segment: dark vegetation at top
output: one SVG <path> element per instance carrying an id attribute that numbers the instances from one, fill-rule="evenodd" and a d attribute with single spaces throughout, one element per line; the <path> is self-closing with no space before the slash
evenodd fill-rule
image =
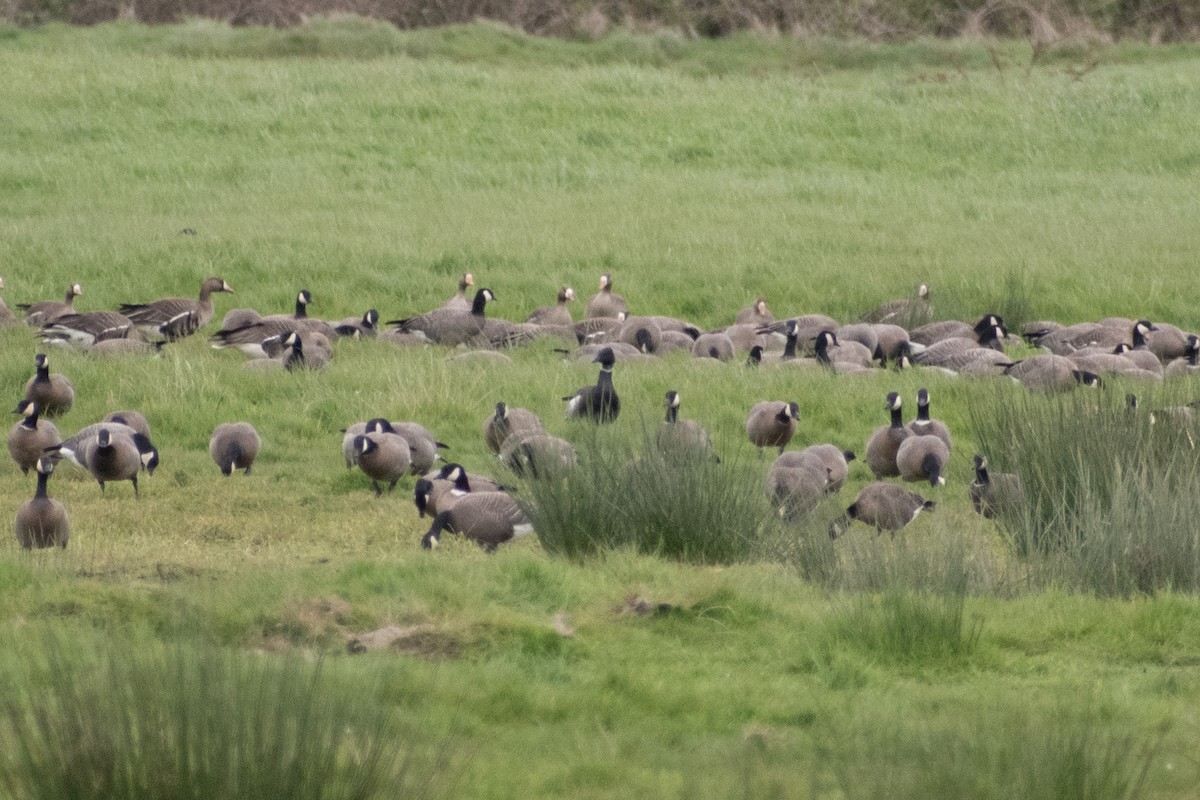
<path id="1" fill-rule="evenodd" d="M 190 17 L 210 18 L 236 25 L 296 26 L 313 16 L 346 13 L 388 22 L 404 30 L 490 19 L 530 33 L 565 38 L 596 38 L 616 24 L 635 28 L 672 28 L 692 37 L 714 38 L 748 30 L 770 35 L 860 37 L 876 40 L 899 40 L 920 36 L 988 35 L 1025 38 L 1045 44 L 1065 38 L 1102 42 L 1134 38 L 1155 42 L 1196 40 L 1200 35 L 1200 6 L 1192 0 L 980 0 L 966 4 L 957 0 L 883 0 L 864 4 L 827 0 L 523 0 L 257 0 L 0 0 L 0 19 L 25 26 L 60 21 L 86 25 L 131 18 L 149 24 L 173 24 Z"/>

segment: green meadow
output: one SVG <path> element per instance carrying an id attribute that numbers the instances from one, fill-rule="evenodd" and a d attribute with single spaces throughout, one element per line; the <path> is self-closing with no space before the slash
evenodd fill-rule
<path id="1" fill-rule="evenodd" d="M 549 342 L 510 352 L 512 363 L 447 361 L 448 350 L 342 340 L 322 373 L 256 372 L 206 342 L 217 324 L 151 358 L 104 360 L 43 345 L 23 326 L 0 327 L 0 379 L 14 407 L 39 351 L 73 381 L 78 399 L 58 425 L 65 436 L 115 410 L 137 408 L 150 420 L 163 462 L 136 499 L 128 482 L 107 487 L 64 462 L 49 483 L 73 520 L 67 550 L 22 552 L 11 533 L 0 538 L 0 794 L 33 797 L 381 797 L 1194 798 L 1200 786 L 1200 540 L 1200 477 L 1191 437 L 1167 437 L 1123 412 L 1126 391 L 1156 409 L 1193 400 L 1191 385 L 1120 383 L 1080 396 L 1032 397 L 1018 384 L 909 371 L 850 376 L 698 363 L 678 354 L 653 364 L 617 364 L 621 417 L 600 431 L 566 421 L 561 398 L 595 379 L 595 365 L 566 360 Z M 56 297 L 81 282 L 80 311 L 194 293 L 207 275 L 224 277 L 236 294 L 216 296 L 217 318 L 234 306 L 287 313 L 301 288 L 314 294 L 313 316 L 406 318 L 442 303 L 466 270 L 498 297 L 488 313 L 518 322 L 568 284 L 586 299 L 607 271 L 636 314 L 671 314 L 715 328 L 763 294 L 778 318 L 816 311 L 846 320 L 928 282 L 939 318 L 1083 321 L 1118 315 L 1200 329 L 1194 286 L 1200 239 L 1200 51 L 1187 46 L 1057 44 L 1034 59 L 1025 42 L 925 41 L 897 44 L 740 38 L 699 42 L 664 33 L 614 32 L 593 43 L 535 39 L 489 24 L 406 33 L 357 19 L 329 19 L 282 32 L 215 25 L 0 28 L 0 274 L 7 306 Z M 450 446 L 445 457 L 514 482 L 484 446 L 480 425 L 499 400 L 535 411 L 598 472 L 618 470 L 654 433 L 668 388 L 711 433 L 721 462 L 674 484 L 697 493 L 718 485 L 746 509 L 746 525 L 717 509 L 706 520 L 742 538 L 732 555 L 615 544 L 586 556 L 527 537 L 489 554 L 447 535 L 440 551 L 422 552 L 411 478 L 378 500 L 364 474 L 344 468 L 340 428 L 376 416 L 421 422 Z M 745 413 L 759 399 L 795 400 L 802 411 L 793 448 L 826 441 L 862 453 L 889 391 L 902 392 L 910 415 L 921 386 L 956 436 L 946 487 L 916 487 L 939 504 L 892 539 L 858 524 L 834 543 L 824 530 L 871 476 L 854 461 L 847 486 L 799 525 L 773 520 L 760 487 L 767 464 L 744 439 Z M 1044 488 L 1037 512 L 1004 528 L 970 509 L 973 453 Z M 216 423 L 250 420 L 265 441 L 253 475 L 222 478 L 206 451 Z M 619 508 L 633 527 L 663 487 L 613 479 L 622 496 L 589 496 L 581 508 Z M 0 490 L 10 520 L 35 484 L 6 460 Z"/>

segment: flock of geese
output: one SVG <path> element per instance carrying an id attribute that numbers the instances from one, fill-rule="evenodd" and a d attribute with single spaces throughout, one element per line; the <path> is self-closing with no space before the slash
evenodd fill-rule
<path id="1" fill-rule="evenodd" d="M 488 317 L 486 310 L 496 296 L 467 273 L 460 278 L 457 293 L 438 308 L 381 325 L 377 310 L 334 322 L 308 317 L 311 293 L 299 291 L 292 314 L 263 315 L 252 309 L 231 309 L 210 339 L 214 348 L 234 347 L 248 354 L 248 368 L 320 369 L 334 356 L 333 342 L 342 337 L 372 337 L 400 346 L 439 345 L 464 349 L 450 357 L 508 359 L 502 350 L 546 337 L 562 342 L 564 351 L 599 365 L 597 381 L 564 398 L 566 416 L 601 424 L 616 421 L 622 407 L 613 375 L 617 363 L 650 360 L 680 349 L 708 362 L 742 360 L 753 369 L 824 369 L 843 374 L 865 373 L 882 367 L 929 368 L 962 375 L 1007 377 L 1039 393 L 1097 385 L 1109 374 L 1155 380 L 1200 372 L 1200 339 L 1172 325 L 1120 318 L 1066 326 L 1045 320 L 1026 324 L 1020 334 L 1048 352 L 1017 360 L 1006 353 L 1013 339 L 1000 316 L 988 312 L 975 321 L 932 321 L 928 287 L 923 284 L 915 297 L 887 302 L 846 325 L 819 313 L 776 319 L 761 296 L 723 328 L 705 331 L 687 321 L 665 316 L 634 316 L 605 273 L 580 322 L 572 318 L 573 288 L 561 287 L 554 305 L 537 309 L 522 323 Z M 23 547 L 67 546 L 70 530 L 66 509 L 46 491 L 56 463 L 65 460 L 91 473 L 103 491 L 107 482 L 130 480 L 136 497 L 140 472 L 152 474 L 160 459 L 146 419 L 137 411 L 116 411 L 63 440 L 53 420 L 71 409 L 75 391 L 65 375 L 50 372 L 50 357 L 41 352 L 15 412 L 22 418 L 9 432 L 8 450 L 21 471 L 37 473 L 36 494 L 17 511 L 16 536 Z M 406 474 L 418 476 L 413 497 L 420 516 L 433 518 L 421 545 L 434 548 L 445 531 L 461 534 L 490 549 L 530 530 L 529 518 L 500 482 L 452 463 L 437 467 L 444 445 L 420 423 L 377 419 L 351 424 L 342 432 L 345 463 L 369 476 L 377 495 L 391 491 Z M 891 392 L 883 405 L 890 421 L 876 429 L 865 445 L 865 462 L 875 476 L 828 530 L 835 539 L 855 520 L 894 533 L 935 503 L 889 479 L 942 485 L 953 442 L 946 424 L 931 417 L 929 391 L 918 391 L 916 420 L 904 423 L 902 397 Z M 72 283 L 62 301 L 47 300 L 16 306 L 46 344 L 77 346 L 96 356 L 155 352 L 165 344 L 196 333 L 214 319 L 213 295 L 234 291 L 222 278 L 205 279 L 196 298 L 175 297 L 121 305 L 117 311 L 77 311 L 73 306 L 83 287 Z M 855 453 L 827 443 L 787 452 L 800 412 L 795 402 L 763 401 L 751 407 L 744 429 L 751 444 L 780 451 L 765 473 L 766 491 L 783 517 L 797 520 L 843 486 Z M 533 480 L 573 467 L 577 456 L 570 442 L 546 432 L 535 413 L 500 402 L 483 424 L 484 443 L 513 473 Z M 696 421 L 680 419 L 681 395 L 671 390 L 664 397 L 665 417 L 656 435 L 657 445 L 686 457 L 713 458 L 711 437 Z M 222 473 L 250 472 L 262 441 L 250 422 L 218 425 L 210 440 L 210 454 Z M 1016 476 L 990 473 L 984 458 L 976 455 L 971 497 L 975 509 L 989 518 L 1022 501 Z M 23 322 L 0 299 L 0 325 Z"/>

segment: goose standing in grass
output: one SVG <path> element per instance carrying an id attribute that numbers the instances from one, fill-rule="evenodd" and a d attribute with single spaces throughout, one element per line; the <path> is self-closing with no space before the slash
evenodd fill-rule
<path id="1" fill-rule="evenodd" d="M 912 435 L 903 441 L 898 449 L 896 459 L 901 478 L 906 481 L 919 481 L 928 480 L 931 486 L 944 485 L 945 481 L 943 474 L 950 455 L 949 449 L 943 440 L 935 435 Z"/>
<path id="2" fill-rule="evenodd" d="M 745 429 L 750 442 L 761 450 L 767 447 L 777 447 L 781 454 L 795 433 L 799 411 L 798 405 L 794 402 L 770 401 L 760 401 L 753 406 L 747 418 Z"/>
<path id="3" fill-rule="evenodd" d="M 804 458 L 798 450 L 780 454 L 771 464 L 764 479 L 765 489 L 773 504 L 778 508 L 780 516 L 791 521 L 802 517 L 814 509 L 830 490 L 831 478 L 829 469 L 818 459 Z"/>
<path id="4" fill-rule="evenodd" d="M 694 420 L 679 420 L 679 414 L 681 399 L 677 391 L 671 389 L 665 393 L 666 419 L 659 425 L 655 441 L 659 450 L 669 451 L 674 454 L 691 457 L 712 458 L 713 452 L 711 438 L 706 430 Z"/>
<path id="5" fill-rule="evenodd" d="M 863 488 L 843 515 L 832 523 L 828 532 L 831 539 L 835 539 L 847 530 L 853 520 L 858 520 L 875 528 L 877 533 L 887 530 L 894 534 L 913 520 L 923 511 L 932 511 L 936 504 L 917 493 L 896 484 L 878 481 Z"/>
<path id="6" fill-rule="evenodd" d="M 372 484 L 377 497 L 383 494 L 381 484 L 387 483 L 389 493 L 393 490 L 401 477 L 409 473 L 411 462 L 411 454 L 407 441 L 397 434 L 371 429 L 379 427 L 378 422 L 386 423 L 386 420 L 373 420 L 366 425 L 368 432 L 356 437 L 354 441 L 355 464 L 372 479 Z"/>
<path id="7" fill-rule="evenodd" d="M 253 425 L 247 422 L 221 423 L 214 430 L 210 439 L 209 450 L 211 456 L 218 466 L 222 474 L 229 477 L 235 469 L 244 470 L 244 475 L 250 475 L 255 460 L 261 446 L 261 439 Z"/>
<path id="8" fill-rule="evenodd" d="M 114 424 L 102 424 L 94 436 L 87 438 L 81 444 L 81 454 L 79 460 L 98 482 L 103 493 L 108 482 L 128 480 L 132 483 L 135 497 L 139 497 L 138 473 L 145 466 L 143 450 L 146 445 L 145 437 L 140 434 L 129 434 L 127 426 L 118 426 Z"/>
<path id="9" fill-rule="evenodd" d="M 151 438 L 151 428 L 149 423 L 145 416 L 139 412 L 134 410 L 122 410 L 111 412 L 104 416 L 101 421 L 103 423 L 110 423 L 114 422 L 126 425 L 131 428 L 134 432 L 142 434 L 148 438 Z"/>
<path id="10" fill-rule="evenodd" d="M 492 552 L 501 544 L 528 533 L 533 529 L 525 514 L 513 498 L 505 492 L 472 492 L 459 498 L 449 509 L 439 512 L 421 541 L 422 548 L 433 549 L 439 545 L 442 532 L 447 531 L 460 534 L 477 543 L 487 551 Z"/>
<path id="11" fill-rule="evenodd" d="M 925 387 L 918 390 L 917 407 L 918 411 L 916 419 L 909 423 L 907 428 L 913 436 L 933 435 L 942 440 L 946 446 L 948 452 L 952 451 L 952 438 L 948 427 L 940 420 L 930 418 L 930 406 L 929 393 Z"/>
<path id="12" fill-rule="evenodd" d="M 197 300 L 181 297 L 171 297 L 141 304 L 121 304 L 119 311 L 130 319 L 137 328 L 152 338 L 165 338 L 172 341 L 194 334 L 214 317 L 213 293 L 233 293 L 231 286 L 219 277 L 210 277 L 202 283 Z"/>
<path id="13" fill-rule="evenodd" d="M 5 303 L 2 297 L 0 297 L 0 325 L 10 325 L 17 323 L 17 318 Z M 4 289 L 4 282 L 2 277 L 0 277 L 0 290 Z"/>
<path id="14" fill-rule="evenodd" d="M 466 294 L 470 287 L 474 286 L 475 280 L 472 273 L 467 272 L 462 275 L 458 283 L 456 293 L 442 304 L 441 308 L 457 310 L 470 310 L 472 305 L 471 301 Z"/>
<path id="15" fill-rule="evenodd" d="M 900 445 L 912 434 L 904 425 L 902 417 L 902 399 L 898 392 L 890 392 L 887 396 L 884 409 L 890 412 L 891 420 L 889 425 L 877 427 L 867 443 L 865 461 L 876 478 L 893 477 L 900 474 L 896 459 Z"/>
<path id="16" fill-rule="evenodd" d="M 102 429 L 108 429 L 111 434 L 131 439 L 137 449 L 141 469 L 152 475 L 160 462 L 159 453 L 148 436 L 121 422 L 112 421 L 96 423 L 87 426 L 46 451 L 56 458 L 64 458 L 87 471 L 91 469 L 88 460 L 88 446 L 93 443 Z"/>
<path id="17" fill-rule="evenodd" d="M 987 518 L 1011 519 L 1024 513 L 1026 507 L 1024 495 L 1019 476 L 1012 473 L 990 473 L 984 456 L 978 454 L 974 456 L 975 479 L 970 486 L 969 495 L 976 512 Z"/>
<path id="18" fill-rule="evenodd" d="M 797 453 L 797 463 L 811 465 L 819 470 L 823 470 L 827 473 L 828 482 L 827 491 L 831 493 L 840 491 L 848 476 L 850 463 L 856 459 L 856 454 L 849 450 L 843 450 L 832 444 L 816 444 L 807 447 Z"/>
<path id="19" fill-rule="evenodd" d="M 539 417 L 527 409 L 515 407 L 511 408 L 504 402 L 498 402 L 493 413 L 483 422 L 483 434 L 486 445 L 494 454 L 499 454 L 504 443 L 510 436 L 540 433 L 544 431 L 543 425 Z"/>
<path id="20" fill-rule="evenodd" d="M 392 422 L 388 430 L 404 438 L 409 445 L 411 462 L 410 471 L 414 474 L 420 475 L 431 469 L 436 461 L 441 458 L 439 450 L 449 447 L 437 439 L 428 429 L 416 422 Z"/>
<path id="21" fill-rule="evenodd" d="M 20 546 L 24 549 L 58 547 L 67 548 L 70 532 L 70 523 L 65 507 L 60 501 L 49 497 L 47 488 L 48 480 L 53 471 L 54 461 L 50 458 L 42 458 L 35 463 L 38 479 L 34 497 L 21 505 L 16 516 L 15 533 Z"/>
<path id="22" fill-rule="evenodd" d="M 68 342 L 88 347 L 94 346 L 105 341 L 130 339 L 139 340 L 141 335 L 135 331 L 133 322 L 123 314 L 113 311 L 92 311 L 65 315 L 40 327 L 40 335 L 43 342 L 56 344 Z"/>
<path id="23" fill-rule="evenodd" d="M 570 326 L 574 324 L 568 305 L 575 300 L 575 293 L 571 287 L 564 286 L 558 291 L 556 306 L 542 307 L 535 310 L 528 316 L 526 322 L 539 325 Z"/>
<path id="24" fill-rule="evenodd" d="M 482 288 L 477 291 L 469 309 L 440 308 L 415 317 L 389 321 L 388 324 L 396 327 L 399 332 L 412 334 L 429 342 L 442 345 L 453 346 L 466 343 L 484 331 L 486 303 L 496 300 L 494 294 L 490 289 Z"/>
<path id="25" fill-rule="evenodd" d="M 29 326 L 38 327 L 53 322 L 64 316 L 75 313 L 74 302 L 75 297 L 82 295 L 82 289 L 80 283 L 74 283 L 66 290 L 65 301 L 46 300 L 28 304 L 20 304 L 16 307 L 24 312 L 24 320 Z"/>
<path id="26" fill-rule="evenodd" d="M 35 401 L 41 413 L 48 418 L 60 416 L 70 410 L 75 396 L 73 385 L 67 377 L 59 373 L 50 373 L 48 355 L 41 353 L 35 356 L 35 374 L 25 385 L 25 399 Z"/>
<path id="27" fill-rule="evenodd" d="M 556 477 L 573 468 L 577 462 L 577 454 L 573 446 L 563 438 L 545 433 L 513 435 L 506 440 L 499 454 L 500 461 L 518 476 L 536 480 Z"/>
<path id="28" fill-rule="evenodd" d="M 588 300 L 585 307 L 585 317 L 590 318 L 617 318 L 629 315 L 629 309 L 623 297 L 612 291 L 613 286 L 611 274 L 607 273 L 600 276 L 599 291 Z"/>
<path id="29" fill-rule="evenodd" d="M 593 358 L 593 363 L 600 363 L 600 371 L 596 384 L 581 388 L 575 394 L 561 398 L 567 402 L 566 413 L 567 418 L 588 419 L 597 423 L 612 423 L 617 417 L 620 410 L 620 400 L 613 383 L 612 372 L 616 360 L 612 347 L 605 347 Z"/>
<path id="30" fill-rule="evenodd" d="M 40 419 L 39 408 L 36 402 L 31 400 L 22 400 L 12 412 L 21 415 L 22 419 L 12 427 L 8 435 L 7 444 L 10 455 L 24 474 L 35 467 L 47 448 L 60 444 L 62 439 L 58 429 L 54 423 L 46 419 Z"/>

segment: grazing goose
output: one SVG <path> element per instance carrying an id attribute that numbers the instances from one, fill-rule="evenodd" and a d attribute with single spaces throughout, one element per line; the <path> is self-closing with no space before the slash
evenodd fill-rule
<path id="1" fill-rule="evenodd" d="M 800 465 L 809 465 L 825 471 L 828 481 L 826 491 L 831 493 L 840 491 L 848 477 L 849 463 L 855 459 L 856 455 L 853 451 L 843 450 L 832 444 L 818 444 L 809 446 L 802 450 L 795 453 L 796 463 Z M 784 453 L 779 458 L 784 458 L 792 454 Z"/>
<path id="2" fill-rule="evenodd" d="M 975 480 L 970 486 L 969 495 L 976 512 L 987 518 L 1015 519 L 1025 512 L 1025 500 L 1019 476 L 1011 473 L 990 473 L 984 456 L 977 454 L 974 456 Z"/>
<path id="3" fill-rule="evenodd" d="M 1172 360 L 1167 365 L 1165 372 L 1165 377 L 1176 377 L 1200 375 L 1200 338 L 1195 335 L 1188 335 L 1185 357 Z"/>
<path id="4" fill-rule="evenodd" d="M 261 445 L 261 439 L 253 425 L 247 422 L 221 423 L 214 430 L 210 439 L 209 450 L 211 456 L 218 466 L 222 474 L 229 477 L 235 468 L 243 470 L 245 475 L 249 475 Z"/>
<path id="5" fill-rule="evenodd" d="M 754 302 L 750 307 L 741 310 L 736 314 L 734 324 L 755 324 L 761 326 L 772 324 L 775 320 L 774 316 L 767 307 L 766 297 L 758 296 Z"/>
<path id="6" fill-rule="evenodd" d="M 542 307 L 535 310 L 527 318 L 526 322 L 540 325 L 573 326 L 574 322 L 567 304 L 575 300 L 575 294 L 572 288 L 565 286 L 558 291 L 556 306 Z"/>
<path id="7" fill-rule="evenodd" d="M 520 477 L 538 480 L 544 478 L 554 478 L 573 468 L 577 462 L 577 454 L 573 446 L 563 438 L 544 433 L 513 435 L 506 440 L 499 454 L 502 463 Z"/>
<path id="8" fill-rule="evenodd" d="M 406 440 L 397 434 L 371 431 L 377 421 L 373 420 L 367 424 L 368 432 L 358 436 L 354 439 L 355 464 L 372 479 L 372 484 L 377 497 L 382 495 L 381 483 L 387 483 L 389 493 L 394 489 L 399 479 L 408 473 L 411 465 L 411 454 Z"/>
<path id="9" fill-rule="evenodd" d="M 458 533 L 477 543 L 490 552 L 503 543 L 532 531 L 532 525 L 515 500 L 505 492 L 472 492 L 459 498 L 449 509 L 439 512 L 421 541 L 422 548 L 431 549 L 439 546 L 442 531 Z"/>
<path id="10" fill-rule="evenodd" d="M 877 350 L 872 354 L 878 359 L 885 363 L 899 359 L 902 353 L 906 353 L 910 342 L 908 331 L 902 327 L 897 325 L 884 323 L 878 323 L 870 325 L 877 343 Z"/>
<path id="11" fill-rule="evenodd" d="M 112 411 L 101 420 L 102 423 L 109 423 L 113 422 L 123 424 L 129 427 L 136 433 L 141 433 L 149 439 L 151 436 L 151 428 L 147 419 L 140 412 L 132 410 Z"/>
<path id="12" fill-rule="evenodd" d="M 45 324 L 54 322 L 61 317 L 75 313 L 74 304 L 74 297 L 82 295 L 81 285 L 75 282 L 67 289 L 64 301 L 50 300 L 40 301 L 29 304 L 18 304 L 17 308 L 24 311 L 24 322 L 34 327 L 40 327 Z"/>
<path id="13" fill-rule="evenodd" d="M 896 459 L 901 478 L 907 482 L 927 480 L 932 486 L 944 485 L 943 471 L 949 459 L 950 452 L 944 441 L 936 435 L 911 435 L 900 444 Z"/>
<path id="14" fill-rule="evenodd" d="M 35 358 L 36 373 L 25 385 L 25 399 L 34 401 L 43 415 L 49 418 L 59 416 L 70 410 L 74 400 L 74 391 L 72 383 L 65 375 L 49 372 L 49 363 L 47 354 L 37 354 Z"/>
<path id="15" fill-rule="evenodd" d="M 1 296 L 0 298 L 0 325 L 16 324 L 17 318 L 7 306 Z M 2 277 L 0 277 L 0 289 L 4 289 L 4 282 Z"/>
<path id="16" fill-rule="evenodd" d="M 467 298 L 466 293 L 470 287 L 474 286 L 475 280 L 472 273 L 463 273 L 458 283 L 456 293 L 442 304 L 441 308 L 457 310 L 470 310 L 472 306 L 472 302 Z"/>
<path id="17" fill-rule="evenodd" d="M 658 449 L 687 457 L 712 458 L 712 440 L 708 433 L 700 424 L 693 420 L 679 420 L 678 416 L 681 403 L 680 395 L 674 390 L 668 390 L 665 395 L 666 412 L 664 421 L 659 425 L 655 441 Z"/>
<path id="18" fill-rule="evenodd" d="M 437 440 L 428 429 L 416 422 L 392 422 L 385 428 L 377 427 L 376 430 L 384 430 L 400 436 L 405 439 L 409 446 L 410 452 L 410 471 L 414 474 L 420 475 L 430 470 L 435 462 L 441 457 L 439 450 L 449 446 Z M 368 425 L 368 431 L 373 429 Z"/>
<path id="19" fill-rule="evenodd" d="M 137 328 L 152 338 L 165 338 L 172 341 L 194 334 L 214 317 L 214 308 L 211 295 L 215 292 L 232 293 L 232 288 L 222 278 L 210 277 L 201 284 L 198 300 L 180 297 L 170 297 L 143 304 L 122 304 L 118 310 L 130 319 Z"/>
<path id="20" fill-rule="evenodd" d="M 834 540 L 843 533 L 855 518 L 875 528 L 878 534 L 885 530 L 895 533 L 917 517 L 921 511 L 932 511 L 935 507 L 935 502 L 924 498 L 919 494 L 896 484 L 878 481 L 865 486 L 858 494 L 854 503 L 848 507 L 845 514 L 833 522 L 829 529 L 829 537 Z"/>
<path id="21" fill-rule="evenodd" d="M 581 388 L 575 394 L 561 398 L 567 402 L 566 413 L 567 418 L 588 419 L 597 423 L 610 423 L 616 419 L 620 410 L 620 401 L 612 381 L 612 370 L 616 360 L 612 347 L 604 347 L 592 361 L 601 365 L 599 374 L 596 384 Z"/>
<path id="22" fill-rule="evenodd" d="M 918 288 L 915 298 L 898 299 L 885 302 L 860 316 L 857 322 L 870 323 L 891 323 L 898 324 L 906 328 L 911 328 L 920 323 L 928 320 L 932 314 L 929 299 L 929 286 L 923 283 Z"/>
<path id="23" fill-rule="evenodd" d="M 734 357 L 735 351 L 734 341 L 725 333 L 704 333 L 691 342 L 690 350 L 694 358 L 709 358 L 721 361 L 729 361 Z"/>
<path id="24" fill-rule="evenodd" d="M 607 273 L 600 276 L 599 292 L 588 300 L 585 307 L 585 317 L 590 318 L 615 318 L 623 315 L 628 316 L 628 307 L 623 297 L 612 292 L 612 275 Z"/>
<path id="25" fill-rule="evenodd" d="M 112 311 L 92 311 L 65 315 L 41 327 L 40 332 L 43 341 L 47 343 L 69 342 L 86 346 L 93 346 L 103 341 L 127 339 L 136 335 L 133 322 L 123 314 Z"/>
<path id="26" fill-rule="evenodd" d="M 781 454 L 795 433 L 799 411 L 798 405 L 794 402 L 770 401 L 762 401 L 755 404 L 748 415 L 745 428 L 749 441 L 761 450 L 766 447 L 777 447 Z"/>
<path id="27" fill-rule="evenodd" d="M 662 333 L 661 329 L 655 321 L 649 317 L 634 316 L 626 318 L 626 321 L 617 335 L 617 341 L 633 346 L 643 353 L 652 354 L 657 352 L 661 339 Z"/>
<path id="28" fill-rule="evenodd" d="M 499 454 L 504 443 L 510 436 L 531 434 L 544 432 L 543 425 L 538 416 L 529 410 L 522 408 L 509 408 L 505 402 L 498 402 L 493 413 L 483 422 L 483 434 L 486 445 L 494 454 Z"/>
<path id="29" fill-rule="evenodd" d="M 476 293 L 470 309 L 440 308 L 415 317 L 389 321 L 388 324 L 396 327 L 401 333 L 410 333 L 436 344 L 454 346 L 468 342 L 483 331 L 485 324 L 485 307 L 488 302 L 495 300 L 493 292 L 486 288 L 481 288 Z"/>
<path id="30" fill-rule="evenodd" d="M 830 471 L 817 459 L 802 459 L 799 452 L 787 452 L 777 457 L 768 470 L 764 482 L 768 496 L 784 518 L 790 520 L 798 519 L 814 509 L 830 490 Z"/>
<path id="31" fill-rule="evenodd" d="M 24 475 L 35 467 L 47 448 L 60 444 L 62 440 L 56 425 L 51 421 L 39 418 L 39 409 L 36 401 L 22 400 L 18 404 L 13 413 L 20 414 L 23 418 L 11 428 L 7 441 L 9 453 Z"/>
<path id="32" fill-rule="evenodd" d="M 913 436 L 934 435 L 944 442 L 948 452 L 952 450 L 952 439 L 949 429 L 942 421 L 930 418 L 930 405 L 928 389 L 922 388 L 918 390 L 917 405 L 918 412 L 916 419 L 909 423 L 907 427 Z"/>
<path id="33" fill-rule="evenodd" d="M 865 462 L 872 471 L 876 479 L 896 476 L 900 474 L 896 461 L 896 457 L 900 446 L 912 433 L 904 425 L 902 417 L 902 399 L 898 393 L 892 392 L 887 395 L 885 410 L 890 411 L 891 417 L 890 425 L 881 426 L 875 429 L 867 444 Z"/>
<path id="34" fill-rule="evenodd" d="M 1121 357 L 1132 364 L 1136 368 L 1136 372 L 1127 373 L 1137 377 L 1146 377 L 1145 373 L 1150 373 L 1154 376 L 1161 378 L 1165 372 L 1163 363 L 1155 353 L 1148 349 L 1136 349 L 1124 342 L 1113 347 L 1112 354 Z"/>
<path id="35" fill-rule="evenodd" d="M 63 548 L 67 546 L 70 533 L 69 519 L 64 505 L 59 501 L 48 496 L 47 487 L 48 480 L 53 471 L 54 461 L 50 458 L 42 458 L 35 463 L 38 479 L 34 497 L 21 505 L 16 516 L 15 531 L 17 539 L 21 547 L 27 549 L 52 547 L 56 545 Z"/>

